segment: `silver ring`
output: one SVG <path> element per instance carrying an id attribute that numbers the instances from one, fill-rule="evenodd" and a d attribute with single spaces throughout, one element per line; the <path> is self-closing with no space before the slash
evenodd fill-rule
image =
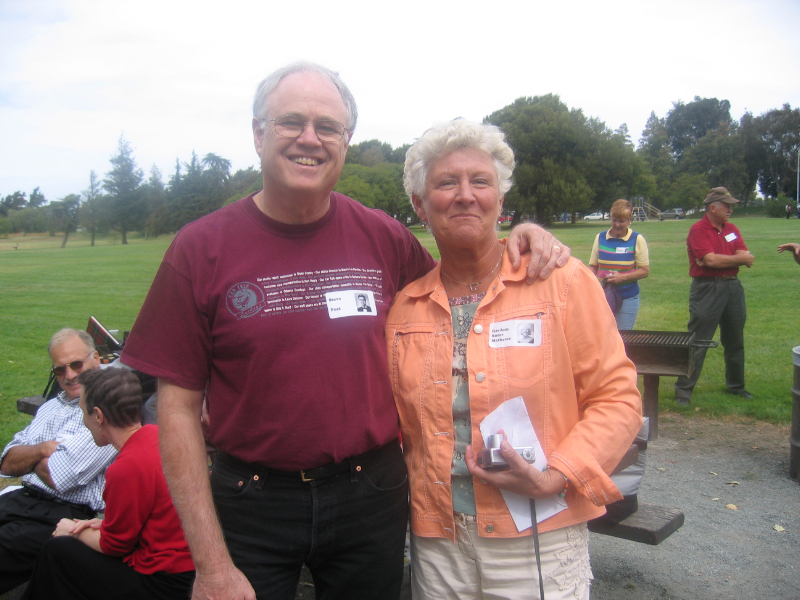
<path id="1" fill-rule="evenodd" d="M 553 249 L 556 250 L 560 251 L 562 247 L 555 245 L 554 244 Z"/>

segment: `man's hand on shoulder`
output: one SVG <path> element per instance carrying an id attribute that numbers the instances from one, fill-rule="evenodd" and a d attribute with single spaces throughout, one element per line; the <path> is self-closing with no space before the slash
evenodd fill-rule
<path id="1" fill-rule="evenodd" d="M 523 223 L 513 229 L 508 239 L 507 250 L 513 267 L 519 267 L 521 259 L 521 254 L 528 250 L 532 254 L 528 269 L 527 283 L 533 283 L 537 278 L 546 279 L 556 267 L 560 268 L 564 266 L 571 255 L 571 251 L 569 247 L 561 243 L 550 233 L 539 226 L 531 223 Z"/>
<path id="2" fill-rule="evenodd" d="M 256 600 L 256 595 L 248 579 L 232 563 L 228 566 L 217 570 L 209 574 L 197 570 L 191 600 Z"/>

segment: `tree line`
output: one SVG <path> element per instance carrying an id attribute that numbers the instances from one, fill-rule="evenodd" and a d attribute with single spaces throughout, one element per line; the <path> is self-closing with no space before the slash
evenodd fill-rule
<path id="1" fill-rule="evenodd" d="M 757 189 L 777 207 L 796 199 L 797 158 L 800 147 L 800 110 L 787 104 L 757 116 L 747 111 L 738 122 L 730 117 L 730 101 L 696 97 L 690 102 L 676 101 L 663 118 L 652 112 L 636 148 L 624 123 L 614 131 L 598 118 L 586 117 L 580 109 L 568 107 L 556 94 L 521 98 L 485 118 L 502 129 L 516 155 L 515 185 L 506 197 L 504 208 L 516 223 L 526 216 L 545 224 L 561 213 L 575 214 L 595 210 L 605 210 L 618 198 L 643 197 L 660 209 L 699 206 L 710 187 L 725 186 L 746 205 L 756 198 Z M 19 190 L 0 199 L 0 233 L 64 232 L 63 246 L 79 226 L 91 234 L 93 244 L 97 233 L 117 232 L 125 245 L 130 231 L 152 236 L 178 231 L 185 224 L 261 188 L 261 172 L 251 167 L 231 174 L 231 162 L 211 152 L 200 158 L 193 152 L 189 161 L 176 160 L 175 169 L 166 184 L 158 167 L 152 166 L 148 179 L 137 165 L 130 143 L 120 137 L 116 154 L 110 158 L 111 167 L 102 180 L 92 170 L 87 190 L 48 203 L 37 187 L 29 196 Z M 397 148 L 376 139 L 349 146 L 342 174 L 335 189 L 406 224 L 418 221 L 403 190 L 402 175 L 407 144 Z"/>

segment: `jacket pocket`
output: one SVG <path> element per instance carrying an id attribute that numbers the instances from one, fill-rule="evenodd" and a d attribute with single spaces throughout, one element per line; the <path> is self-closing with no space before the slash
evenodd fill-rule
<path id="1" fill-rule="evenodd" d="M 524 333 L 520 333 L 515 339 L 520 345 L 508 345 L 497 348 L 488 348 L 490 355 L 494 357 L 494 367 L 498 373 L 511 382 L 515 381 L 529 383 L 544 376 L 551 366 L 551 352 L 550 317 L 545 309 L 533 310 L 529 308 L 523 312 L 505 314 L 499 319 L 495 320 L 492 324 L 511 322 L 522 323 L 518 328 L 524 331 L 526 322 L 536 323 L 539 329 L 538 343 L 524 343 Z"/>

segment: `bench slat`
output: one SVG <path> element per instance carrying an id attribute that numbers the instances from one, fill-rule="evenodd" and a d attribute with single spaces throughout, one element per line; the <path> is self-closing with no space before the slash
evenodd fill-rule
<path id="1" fill-rule="evenodd" d="M 40 395 L 38 395 L 17 399 L 17 410 L 30 415 L 35 416 L 38 408 L 47 400 Z"/>
<path id="2" fill-rule="evenodd" d="M 684 513 L 678 509 L 642 503 L 640 501 L 637 512 L 616 523 L 612 522 L 603 517 L 588 521 L 588 527 L 591 532 L 620 538 L 656 546 L 684 524 Z"/>

